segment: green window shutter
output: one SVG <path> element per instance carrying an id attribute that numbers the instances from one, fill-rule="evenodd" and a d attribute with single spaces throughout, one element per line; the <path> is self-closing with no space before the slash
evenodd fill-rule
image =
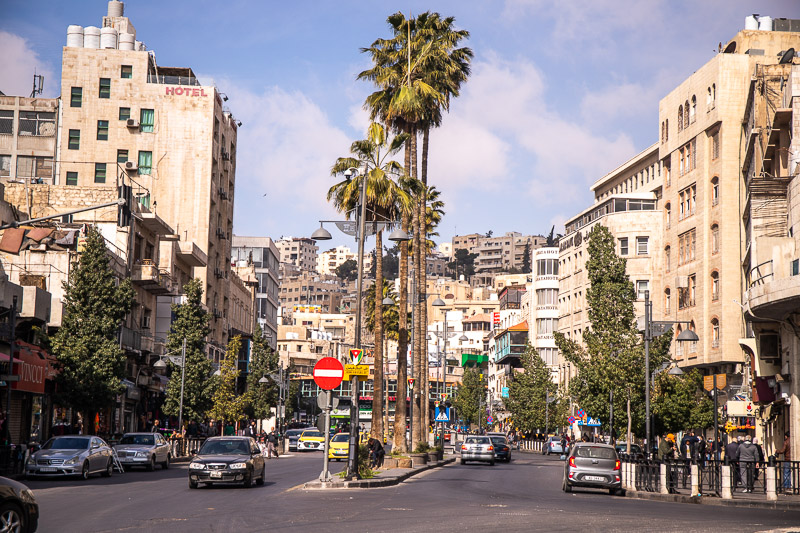
<path id="1" fill-rule="evenodd" d="M 154 132 L 154 109 L 141 109 L 140 114 L 140 123 L 142 132 Z"/>
<path id="2" fill-rule="evenodd" d="M 117 149 L 117 162 L 120 163 L 124 163 L 128 161 L 128 150 L 123 150 L 119 149 L 118 151 Z"/>
<path id="3" fill-rule="evenodd" d="M 66 185 L 71 186 L 77 186 L 78 182 L 78 173 L 76 172 L 67 172 L 66 175 Z"/>
<path id="4" fill-rule="evenodd" d="M 110 99 L 111 87 L 111 83 L 110 78 L 100 78 L 99 83 L 99 98 L 106 99 Z"/>
<path id="5" fill-rule="evenodd" d="M 126 120 L 130 118 L 131 114 L 131 109 L 128 107 L 120 107 L 119 110 L 119 120 Z"/>
<path id="6" fill-rule="evenodd" d="M 131 79 L 132 77 L 132 66 L 130 65 L 122 65 L 121 68 L 121 78 L 126 79 Z"/>
<path id="7" fill-rule="evenodd" d="M 94 183 L 106 183 L 106 163 L 95 163 L 95 176 Z"/>
<path id="8" fill-rule="evenodd" d="M 139 174 L 144 175 L 151 175 L 152 159 L 152 151 L 139 151 L 138 164 L 138 170 Z"/>
<path id="9" fill-rule="evenodd" d="M 71 87 L 71 100 L 70 107 L 82 107 L 82 87 Z"/>
<path id="10" fill-rule="evenodd" d="M 109 126 L 109 122 L 106 120 L 98 120 L 97 125 L 97 140 L 108 140 Z"/>
<path id="11" fill-rule="evenodd" d="M 68 137 L 68 149 L 77 150 L 80 148 L 80 130 L 76 129 L 70 129 Z"/>

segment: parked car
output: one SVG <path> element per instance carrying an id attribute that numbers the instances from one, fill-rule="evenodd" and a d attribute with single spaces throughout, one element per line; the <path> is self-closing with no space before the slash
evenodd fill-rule
<path id="1" fill-rule="evenodd" d="M 630 455 L 631 459 L 643 459 L 644 455 L 641 446 L 632 443 L 630 446 Z M 618 455 L 627 454 L 627 442 L 617 442 L 615 446 L 616 451 Z"/>
<path id="2" fill-rule="evenodd" d="M 461 457 L 460 461 L 463 466 L 468 461 L 488 462 L 492 467 L 495 463 L 494 444 L 489 436 L 479 436 L 471 435 L 466 437 L 461 447 Z"/>
<path id="3" fill-rule="evenodd" d="M 125 467 L 143 467 L 152 472 L 158 463 L 164 469 L 169 468 L 171 452 L 169 445 L 165 438 L 160 433 L 126 433 L 114 449 L 121 464 Z"/>
<path id="4" fill-rule="evenodd" d="M 101 438 L 93 436 L 69 435 L 50 438 L 41 448 L 30 456 L 25 467 L 25 473 L 27 477 L 40 476 L 47 476 L 52 477 L 78 475 L 87 480 L 91 474 L 100 473 L 106 477 L 111 476 L 113 471 L 113 461 L 112 450 Z"/>
<path id="5" fill-rule="evenodd" d="M 285 437 L 288 442 L 288 451 L 297 451 L 298 447 L 298 442 L 300 435 L 305 431 L 305 427 L 301 429 L 290 429 L 285 432 Z"/>
<path id="6" fill-rule="evenodd" d="M 556 453 L 561 454 L 565 453 L 564 449 L 562 448 L 560 436 L 551 436 L 546 439 L 542 454 L 548 455 Z"/>
<path id="7" fill-rule="evenodd" d="M 617 494 L 621 489 L 621 463 L 613 446 L 604 444 L 579 442 L 572 447 L 565 465 L 562 486 L 563 492 L 571 492 L 573 487 L 603 488 L 608 490 L 611 495 Z"/>
<path id="8" fill-rule="evenodd" d="M 33 493 L 26 485 L 4 477 L 0 477 L 0 531 L 5 531 L 17 533 L 32 533 L 36 531 L 38 526 L 39 509 Z"/>
<path id="9" fill-rule="evenodd" d="M 301 434 L 299 438 L 297 447 L 298 451 L 324 450 L 324 444 L 325 438 L 324 434 L 317 429 L 305 429 Z"/>
<path id="10" fill-rule="evenodd" d="M 496 459 L 508 463 L 511 461 L 511 446 L 506 437 L 501 435 L 491 435 L 490 438 L 494 448 L 494 454 Z"/>
<path id="11" fill-rule="evenodd" d="M 252 486 L 253 482 L 260 486 L 264 484 L 265 478 L 265 461 L 261 451 L 254 439 L 249 437 L 228 436 L 230 437 L 213 437 L 206 440 L 198 451 L 192 451 L 193 457 L 189 465 L 189 489 L 197 489 L 200 482 L 209 485 L 216 483 L 242 483 L 244 487 L 248 488 Z"/>
<path id="12" fill-rule="evenodd" d="M 349 447 L 349 433 L 337 433 L 330 439 L 328 457 L 331 460 L 335 460 L 339 461 L 348 459 Z M 369 434 L 363 431 L 360 435 L 360 444 L 367 444 L 369 438 Z"/>

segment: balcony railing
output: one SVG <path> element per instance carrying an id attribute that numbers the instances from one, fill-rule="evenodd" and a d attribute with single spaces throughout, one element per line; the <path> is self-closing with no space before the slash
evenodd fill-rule
<path id="1" fill-rule="evenodd" d="M 773 276 L 773 260 L 768 260 L 752 268 L 749 275 L 750 282 L 749 286 L 750 288 L 765 283 L 767 279 Z"/>
<path id="2" fill-rule="evenodd" d="M 200 86 L 200 83 L 196 77 L 178 76 L 170 76 L 164 75 L 148 74 L 147 83 L 153 83 L 175 85 L 181 85 Z"/>

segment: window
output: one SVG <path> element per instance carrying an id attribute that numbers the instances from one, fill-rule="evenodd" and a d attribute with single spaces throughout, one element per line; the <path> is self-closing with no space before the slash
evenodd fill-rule
<path id="1" fill-rule="evenodd" d="M 684 129 L 687 129 L 690 123 L 689 116 L 690 118 L 690 112 L 689 101 L 687 100 L 684 105 L 684 114 L 683 118 L 684 122 Z"/>
<path id="2" fill-rule="evenodd" d="M 707 112 L 711 110 L 713 106 L 712 105 L 712 100 L 711 87 L 707 87 Z"/>
<path id="3" fill-rule="evenodd" d="M 665 122 L 665 141 L 668 141 L 669 137 L 669 127 L 668 119 L 666 119 Z"/>
<path id="4" fill-rule="evenodd" d="M 128 107 L 120 107 L 119 110 L 119 120 L 125 120 L 127 121 L 131 116 L 131 109 Z"/>
<path id="5" fill-rule="evenodd" d="M 669 246 L 665 247 L 665 268 L 666 272 L 670 272 L 671 268 L 671 248 L 672 247 Z"/>
<path id="6" fill-rule="evenodd" d="M 142 132 L 154 132 L 154 109 L 141 109 L 140 114 L 140 126 Z"/>
<path id="7" fill-rule="evenodd" d="M 689 279 L 689 306 L 695 306 L 696 288 L 696 275 L 693 274 L 688 277 Z"/>
<path id="8" fill-rule="evenodd" d="M 679 236 L 679 265 L 685 264 L 695 259 L 696 233 L 696 229 L 693 229 L 684 233 Z"/>
<path id="9" fill-rule="evenodd" d="M 712 254 L 717 254 L 720 250 L 720 245 L 719 226 L 715 223 L 711 228 L 711 248 Z"/>
<path id="10" fill-rule="evenodd" d="M 97 140 L 108 140 L 109 128 L 109 121 L 105 120 L 97 120 Z"/>
<path id="11" fill-rule="evenodd" d="M 106 179 L 106 163 L 95 163 L 95 172 L 94 183 L 105 183 Z"/>
<path id="12" fill-rule="evenodd" d="M 140 175 L 150 175 L 152 167 L 152 151 L 139 151 L 138 156 L 138 171 Z"/>
<path id="13" fill-rule="evenodd" d="M 795 259 L 790 262 L 790 276 L 795 276 L 800 275 L 800 259 Z"/>
<path id="14" fill-rule="evenodd" d="M 111 91 L 111 83 L 110 78 L 100 78 L 99 83 L 99 98 L 104 99 L 109 99 Z"/>
<path id="15" fill-rule="evenodd" d="M 678 111 L 678 132 L 681 132 L 683 128 L 683 106 L 679 106 Z"/>
<path id="16" fill-rule="evenodd" d="M 680 209 L 679 216 L 679 220 L 682 220 L 694 214 L 696 206 L 696 184 L 692 184 L 679 192 Z"/>
<path id="17" fill-rule="evenodd" d="M 74 150 L 78 150 L 80 147 L 80 130 L 76 129 L 70 129 L 68 136 L 68 149 Z"/>
<path id="18" fill-rule="evenodd" d="M 620 253 L 619 251 L 620 256 L 627 256 L 628 254 L 628 238 L 620 238 L 619 241 L 620 249 Z"/>
<path id="19" fill-rule="evenodd" d="M 558 259 L 537 259 L 537 276 L 553 276 L 558 275 Z"/>
<path id="20" fill-rule="evenodd" d="M 121 68 L 121 78 L 126 79 L 131 79 L 132 77 L 132 65 L 122 65 Z"/>
<path id="21" fill-rule="evenodd" d="M 31 156 L 17 156 L 17 176 L 25 178 L 31 178 L 32 183 L 40 182 L 42 178 L 53 179 L 53 157 Z"/>
<path id="22" fill-rule="evenodd" d="M 712 300 L 714 301 L 718 300 L 720 296 L 719 274 L 716 270 L 711 273 L 711 286 Z"/>
<path id="23" fill-rule="evenodd" d="M 671 292 L 669 288 L 666 288 L 664 292 L 664 312 L 667 316 L 668 315 L 670 314 L 671 302 Z"/>
<path id="24" fill-rule="evenodd" d="M 690 123 L 694 123 L 696 119 L 696 112 L 697 100 L 695 95 L 693 95 L 691 100 L 690 119 Z"/>
<path id="25" fill-rule="evenodd" d="M 671 205 L 668 201 L 665 206 L 665 220 L 666 228 L 669 229 L 671 225 Z"/>
<path id="26" fill-rule="evenodd" d="M 128 150 L 123 150 L 119 149 L 121 150 L 117 150 L 117 162 L 120 163 L 124 163 L 128 161 Z"/>
<path id="27" fill-rule="evenodd" d="M 711 320 L 712 340 L 712 348 L 718 348 L 720 341 L 720 324 L 718 318 L 714 318 Z"/>
<path id="28" fill-rule="evenodd" d="M 11 155 L 0 155 L 0 176 L 6 177 L 10 176 L 11 159 Z"/>
<path id="29" fill-rule="evenodd" d="M 711 181 L 711 187 L 712 205 L 717 205 L 719 202 L 719 177 L 714 177 Z"/>
<path id="30" fill-rule="evenodd" d="M 720 145 L 719 138 L 719 130 L 712 135 L 711 140 L 712 147 L 711 154 L 711 160 L 715 160 L 719 158 Z"/>
<path id="31" fill-rule="evenodd" d="M 546 289 L 536 289 L 537 305 L 542 306 L 546 306 L 555 305 L 557 300 L 558 294 L 558 289 L 552 288 Z"/>
<path id="32" fill-rule="evenodd" d="M 636 285 L 637 299 L 641 300 L 645 300 L 645 294 L 649 289 L 649 280 L 636 280 Z"/>
<path id="33" fill-rule="evenodd" d="M 78 183 L 78 173 L 76 172 L 72 172 L 68 171 L 66 174 L 66 185 L 71 186 L 76 186 Z"/>
<path id="34" fill-rule="evenodd" d="M 82 87 L 72 87 L 71 90 L 70 107 L 82 107 Z"/>
<path id="35" fill-rule="evenodd" d="M 665 161 L 663 166 L 664 168 L 664 172 L 665 186 L 668 187 L 671 185 L 671 164 L 669 161 Z"/>
<path id="36" fill-rule="evenodd" d="M 558 328 L 557 324 L 559 320 L 552 318 L 545 318 L 541 319 L 537 319 L 537 335 L 552 335 L 555 330 L 556 332 Z"/>
<path id="37" fill-rule="evenodd" d="M 19 120 L 19 136 L 39 136 L 50 137 L 55 136 L 55 112 L 24 111 L 20 111 Z"/>
<path id="38" fill-rule="evenodd" d="M 637 255 L 648 255 L 649 251 L 648 250 L 649 241 L 649 237 L 643 236 L 641 237 L 636 237 L 636 243 Z"/>

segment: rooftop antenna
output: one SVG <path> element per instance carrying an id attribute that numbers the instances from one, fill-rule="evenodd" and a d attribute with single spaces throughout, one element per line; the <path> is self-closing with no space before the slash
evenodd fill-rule
<path id="1" fill-rule="evenodd" d="M 30 98 L 34 98 L 38 94 L 42 94 L 43 89 L 44 77 L 43 75 L 34 74 L 33 79 L 33 86 Z"/>

